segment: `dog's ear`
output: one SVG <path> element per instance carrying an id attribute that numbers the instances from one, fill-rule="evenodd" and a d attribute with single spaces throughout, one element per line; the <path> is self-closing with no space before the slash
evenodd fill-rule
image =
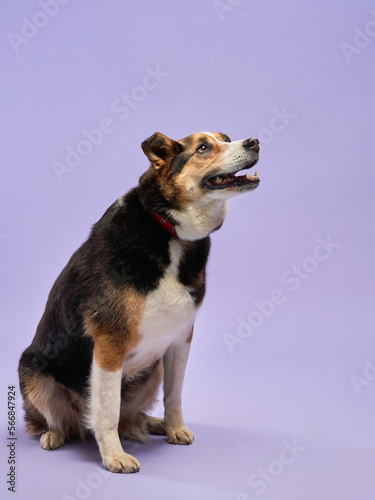
<path id="1" fill-rule="evenodd" d="M 160 169 L 166 165 L 171 163 L 175 156 L 177 156 L 182 150 L 182 145 L 176 141 L 169 138 L 159 132 L 156 132 L 142 143 L 141 146 L 144 152 L 151 162 L 155 169 Z"/>

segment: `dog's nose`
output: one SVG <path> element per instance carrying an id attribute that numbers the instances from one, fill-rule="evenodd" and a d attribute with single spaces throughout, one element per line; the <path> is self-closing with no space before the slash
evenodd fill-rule
<path id="1" fill-rule="evenodd" d="M 244 140 L 243 145 L 245 149 L 252 150 L 256 152 L 259 152 L 260 148 L 258 139 L 254 138 L 251 138 Z"/>

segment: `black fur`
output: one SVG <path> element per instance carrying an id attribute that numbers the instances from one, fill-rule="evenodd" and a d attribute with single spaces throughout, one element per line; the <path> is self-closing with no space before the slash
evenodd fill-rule
<path id="1" fill-rule="evenodd" d="M 82 394 L 87 392 L 93 352 L 93 339 L 84 333 L 84 318 L 88 313 L 99 324 L 103 324 L 110 332 L 116 328 L 116 315 L 123 313 L 109 307 L 112 297 L 131 284 L 140 294 L 145 295 L 156 288 L 170 260 L 169 255 L 169 240 L 173 237 L 158 224 L 150 214 L 151 210 L 165 211 L 174 205 L 174 201 L 164 199 L 150 169 L 141 177 L 139 186 L 124 196 L 122 204 L 115 202 L 94 226 L 88 239 L 74 254 L 57 279 L 50 292 L 45 310 L 31 345 L 24 352 L 20 360 L 19 371 L 21 384 L 37 372 L 53 376 L 59 383 Z M 204 271 L 211 242 L 208 238 L 185 244 L 185 253 L 180 264 L 179 279 L 182 284 L 190 287 L 196 304 L 202 302 L 205 290 Z"/>
<path id="2" fill-rule="evenodd" d="M 194 153 L 190 153 L 182 152 L 175 157 L 172 162 L 173 173 L 177 174 L 181 172 L 184 166 L 195 152 Z"/>
<path id="3" fill-rule="evenodd" d="M 226 142 L 231 142 L 231 140 L 228 135 L 224 134 L 225 133 L 220 133 L 220 136 L 221 134 L 223 140 Z"/>
<path id="4" fill-rule="evenodd" d="M 210 238 L 208 237 L 200 240 L 188 243 L 182 260 L 179 267 L 179 281 L 184 285 L 190 287 L 192 283 L 194 283 L 199 280 L 201 273 L 203 273 L 203 275 L 199 286 L 194 286 L 190 291 L 196 306 L 200 305 L 203 300 L 205 293 L 205 270 L 210 247 Z"/>

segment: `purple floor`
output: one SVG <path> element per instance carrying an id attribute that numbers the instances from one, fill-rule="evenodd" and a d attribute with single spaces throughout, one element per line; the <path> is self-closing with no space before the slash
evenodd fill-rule
<path id="1" fill-rule="evenodd" d="M 359 398 L 349 386 L 342 370 L 328 369 L 306 364 L 272 365 L 246 364 L 242 361 L 235 366 L 221 366 L 207 370 L 202 356 L 194 352 L 187 379 L 185 393 L 185 411 L 187 423 L 195 433 L 195 443 L 187 447 L 168 445 L 163 437 L 152 437 L 148 446 L 125 440 L 125 450 L 137 457 L 141 464 L 141 472 L 131 475 L 114 475 L 102 469 L 96 442 L 92 439 L 83 443 L 76 441 L 67 443 L 63 448 L 48 452 L 40 448 L 37 440 L 24 435 L 21 420 L 17 433 L 17 494 L 19 498 L 61 499 L 80 498 L 100 499 L 105 497 L 141 499 L 145 498 L 172 499 L 210 498 L 244 500 L 249 498 L 276 499 L 350 499 L 371 500 L 373 496 L 374 444 L 373 395 L 370 389 Z M 8 368 L 6 380 L 15 380 L 14 369 Z M 1 459 L 5 469 L 5 457 Z"/>
<path id="2" fill-rule="evenodd" d="M 31 342 L 52 284 L 74 250 L 87 238 L 90 227 L 114 200 L 134 186 L 148 164 L 139 144 L 157 130 L 175 139 L 203 130 L 224 132 L 234 140 L 259 137 L 262 155 L 257 168 L 261 182 L 257 191 L 232 199 L 224 226 L 212 236 L 207 295 L 196 324 L 184 389 L 185 422 L 195 432 L 195 442 L 189 447 L 168 445 L 163 437 L 152 437 L 148 446 L 126 441 L 123 446 L 141 462 L 141 471 L 133 475 L 116 475 L 103 470 L 95 440 L 68 442 L 62 449 L 46 452 L 24 432 L 21 395 L 17 391 L 16 497 L 23 500 L 119 499 L 312 500 L 373 500 L 375 492 L 374 190 L 375 126 L 375 6 L 371 0 L 337 0 L 308 2 L 244 0 L 109 2 L 46 0 L 3 4 L 0 19 L 2 164 L 0 181 L 1 377 L 4 402 L 0 417 L 2 479 L 0 497 L 11 496 L 6 483 L 10 469 L 6 397 L 9 385 L 18 384 L 17 365 L 22 350 Z"/>

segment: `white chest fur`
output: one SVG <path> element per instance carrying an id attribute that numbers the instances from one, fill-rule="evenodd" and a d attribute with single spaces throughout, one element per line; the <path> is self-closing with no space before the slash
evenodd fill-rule
<path id="1" fill-rule="evenodd" d="M 178 270 L 183 252 L 182 243 L 178 240 L 172 239 L 169 244 L 170 263 L 159 283 L 158 287 L 147 296 L 143 314 L 139 327 L 139 332 L 141 336 L 141 340 L 134 351 L 127 359 L 124 364 L 123 373 L 128 376 L 132 376 L 149 365 L 155 360 L 162 356 L 171 343 L 185 342 L 193 325 L 197 310 L 188 288 L 178 281 Z"/>

